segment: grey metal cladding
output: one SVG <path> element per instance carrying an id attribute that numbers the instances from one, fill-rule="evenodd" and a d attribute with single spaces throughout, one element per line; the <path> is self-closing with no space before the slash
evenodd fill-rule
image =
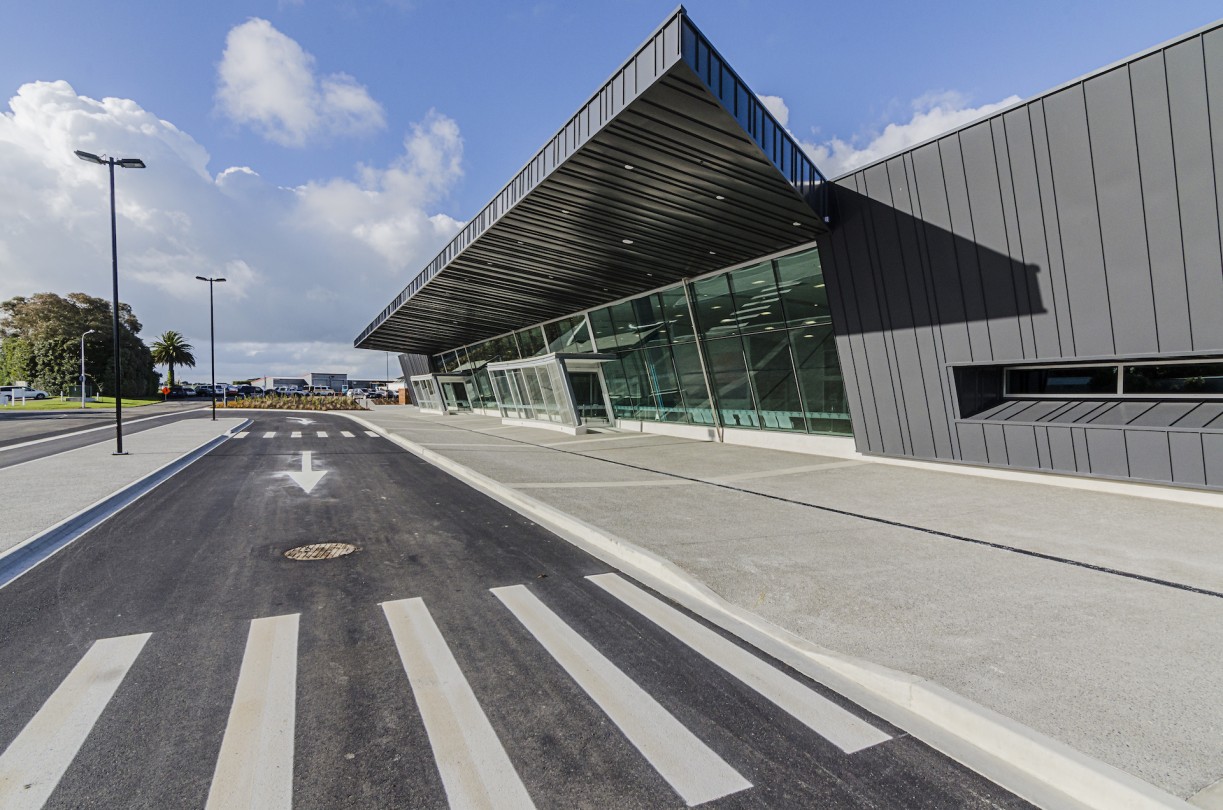
<path id="1" fill-rule="evenodd" d="M 1218 317 L 1223 299 L 1223 274 L 1219 241 L 1219 212 L 1207 105 L 1206 78 L 1202 37 L 1196 37 L 1166 49 L 1166 65 L 1186 273 L 1190 328 L 1195 349 L 1209 349 L 1223 346 L 1223 318 Z"/>
<path id="2" fill-rule="evenodd" d="M 1115 352 L 1122 355 L 1156 351 L 1158 347 L 1152 291 L 1152 280 L 1145 235 L 1133 106 L 1128 68 L 1123 66 L 1093 79 L 1084 86 L 1099 216 Z"/>
<path id="3" fill-rule="evenodd" d="M 1142 206 L 1150 267 L 1157 271 L 1158 283 L 1153 283 L 1153 301 L 1158 334 L 1156 350 L 1166 352 L 1188 351 L 1193 348 L 1189 327 L 1184 254 L 1182 239 L 1164 53 L 1160 51 L 1134 61 L 1129 67 L 1135 122 Z"/>
<path id="4" fill-rule="evenodd" d="M 1019 363 L 1223 356 L 1223 194 L 1218 175 L 1223 163 L 1223 26 L 1217 24 L 840 177 L 834 183 L 834 233 L 819 241 L 839 347 L 860 385 L 846 387 L 860 450 L 935 458 L 1209 487 L 1223 487 L 1223 402 L 1056 401 L 1004 403 L 979 387 L 984 371 L 962 378 L 971 397 L 955 390 L 962 367 L 989 369 Z"/>
<path id="5" fill-rule="evenodd" d="M 963 130 L 959 139 L 972 229 L 972 239 L 978 247 L 975 257 L 980 277 L 982 302 L 986 317 L 984 321 L 989 331 L 989 356 L 995 359 L 1017 361 L 1025 358 L 1018 321 L 1018 301 L 1014 284 L 996 161 L 997 157 L 991 123 L 987 120 Z"/>
<path id="6" fill-rule="evenodd" d="M 1044 107 L 1059 221 L 1063 236 L 1062 247 L 1070 309 L 1074 314 L 1076 350 L 1079 355 L 1109 356 L 1114 353 L 1113 332 L 1095 189 L 1083 86 L 1076 85 L 1060 91 L 1045 99 Z"/>
<path id="7" fill-rule="evenodd" d="M 1000 173 L 1010 177 L 1019 239 L 1017 243 L 1012 243 L 1011 255 L 1038 270 L 1028 275 L 1027 297 L 1028 311 L 1027 316 L 1033 332 L 1033 357 L 1063 355 L 1056 306 L 1035 307 L 1034 302 L 1055 302 L 1057 297 L 1053 282 L 1039 181 L 1029 108 L 1024 106 L 1003 115 L 1008 158 L 1004 165 L 1000 160 Z"/>

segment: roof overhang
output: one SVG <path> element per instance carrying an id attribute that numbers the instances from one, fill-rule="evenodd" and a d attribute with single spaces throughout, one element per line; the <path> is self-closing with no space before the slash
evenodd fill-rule
<path id="1" fill-rule="evenodd" d="M 359 348 L 428 354 L 478 341 L 806 243 L 827 232 L 824 216 L 825 180 L 798 145 L 697 30 L 681 6 L 634 55 L 458 236 L 385 308 L 354 342 Z"/>

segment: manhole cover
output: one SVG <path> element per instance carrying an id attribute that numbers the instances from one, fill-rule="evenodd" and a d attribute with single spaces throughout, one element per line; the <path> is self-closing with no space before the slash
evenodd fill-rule
<path id="1" fill-rule="evenodd" d="M 289 550 L 283 553 L 287 558 L 298 561 L 325 560 L 345 556 L 358 550 L 356 546 L 345 543 L 322 543 L 301 546 Z"/>

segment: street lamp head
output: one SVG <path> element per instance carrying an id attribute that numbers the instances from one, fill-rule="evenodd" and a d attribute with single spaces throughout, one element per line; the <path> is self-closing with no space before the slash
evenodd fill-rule
<path id="1" fill-rule="evenodd" d="M 146 168 L 146 164 L 140 158 L 126 158 L 114 161 L 117 165 L 123 168 L 138 169 Z"/>
<path id="2" fill-rule="evenodd" d="M 199 280 L 205 281 L 209 281 L 210 279 L 209 278 L 197 275 L 195 278 Z"/>
<path id="3" fill-rule="evenodd" d="M 97 155 L 79 150 L 75 150 L 75 154 L 81 159 L 88 162 L 105 165 L 107 162 Z"/>
<path id="4" fill-rule="evenodd" d="M 227 280 L 223 277 L 219 278 L 214 279 L 214 281 L 218 283 L 223 282 Z"/>
<path id="5" fill-rule="evenodd" d="M 91 329 L 84 333 L 84 335 L 92 334 L 96 333 L 97 330 Z"/>
<path id="6" fill-rule="evenodd" d="M 202 281 L 218 283 L 227 281 L 225 278 L 213 278 L 201 276 L 196 276 L 197 279 Z"/>

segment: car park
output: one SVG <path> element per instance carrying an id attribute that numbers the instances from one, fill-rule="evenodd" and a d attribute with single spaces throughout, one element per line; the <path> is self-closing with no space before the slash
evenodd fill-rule
<path id="1" fill-rule="evenodd" d="M 0 386 L 0 394 L 7 394 L 13 400 L 30 399 L 41 400 L 50 397 L 49 393 L 43 390 L 31 388 L 25 386 L 11 385 Z"/>

